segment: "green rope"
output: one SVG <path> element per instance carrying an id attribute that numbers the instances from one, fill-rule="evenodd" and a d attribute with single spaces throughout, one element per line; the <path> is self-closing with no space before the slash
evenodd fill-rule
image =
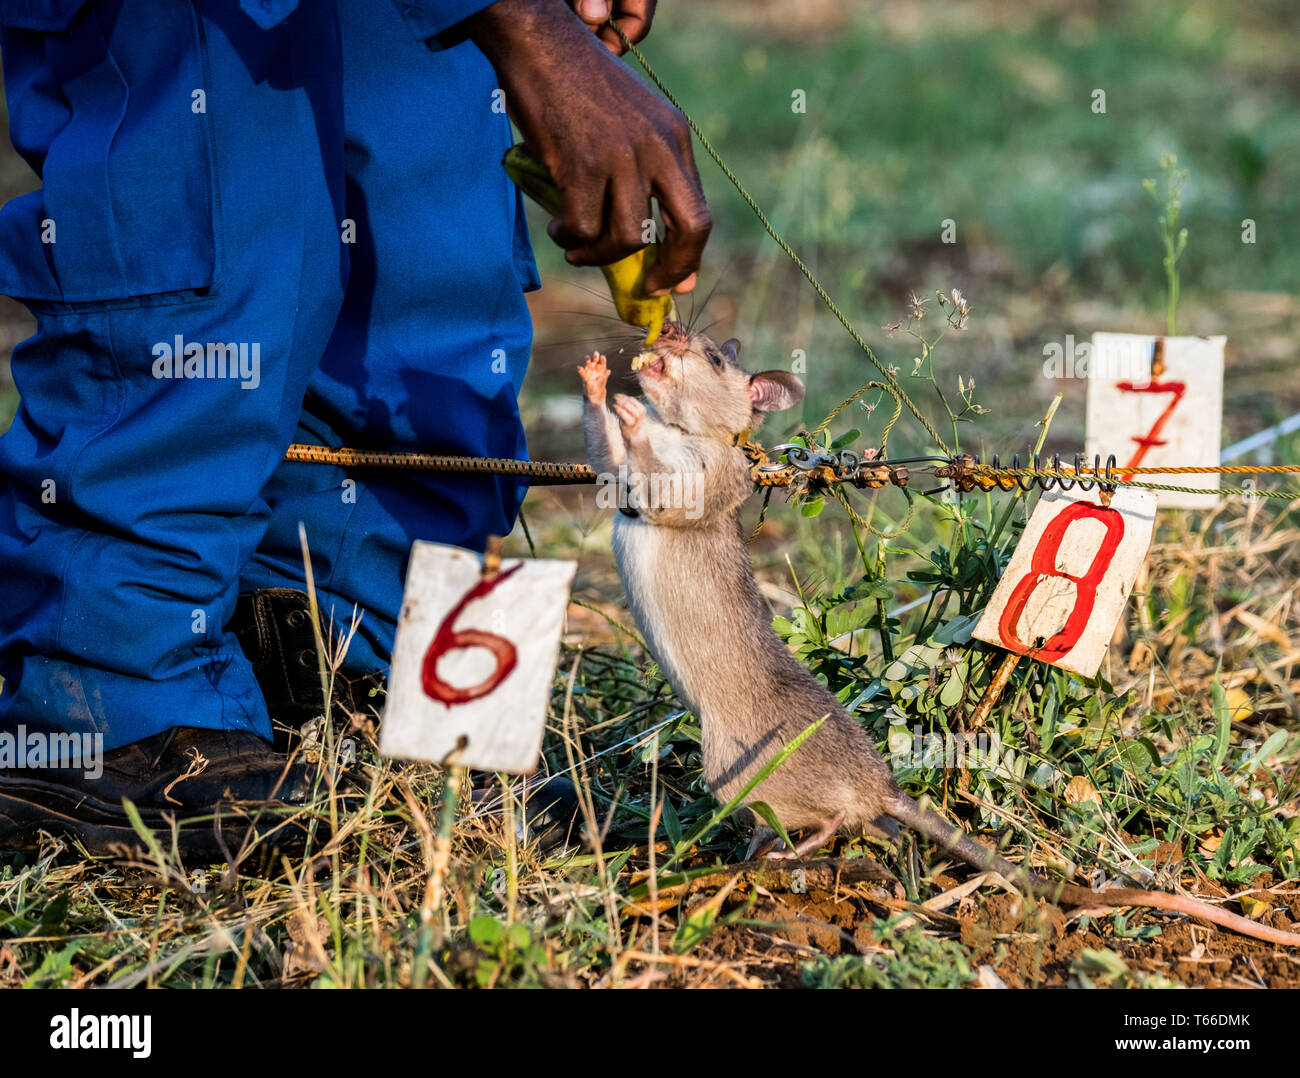
<path id="1" fill-rule="evenodd" d="M 818 296 L 885 379 L 885 386 L 897 402 L 906 406 L 945 455 L 953 454 L 929 419 L 925 416 L 897 382 L 895 377 L 879 360 L 856 328 L 842 312 L 816 277 L 791 246 L 775 229 L 764 212 L 698 126 L 655 72 L 644 55 L 630 40 L 620 27 L 610 18 L 607 24 L 615 29 L 626 48 L 636 59 L 650 80 L 670 103 L 682 113 L 695 137 L 724 175 L 732 184 L 769 235 L 792 261 L 812 286 Z M 818 429 L 822 429 L 841 409 L 837 409 Z"/>
<path id="2" fill-rule="evenodd" d="M 833 420 L 846 408 L 872 389 L 881 389 L 892 393 L 892 389 L 884 383 L 873 381 L 861 387 L 833 409 L 831 413 L 811 433 L 812 439 L 818 439 Z M 880 456 L 884 458 L 887 454 L 887 441 L 890 433 L 901 416 L 903 403 L 895 393 L 894 396 L 895 409 L 881 433 Z"/>
<path id="3" fill-rule="evenodd" d="M 895 531 L 889 532 L 876 528 L 857 512 L 850 502 L 842 486 L 837 485 L 831 488 L 831 492 L 855 524 L 879 539 L 888 541 L 899 538 L 906 533 L 912 522 L 915 512 L 915 501 L 909 491 L 904 490 L 908 505 L 907 513 Z"/>

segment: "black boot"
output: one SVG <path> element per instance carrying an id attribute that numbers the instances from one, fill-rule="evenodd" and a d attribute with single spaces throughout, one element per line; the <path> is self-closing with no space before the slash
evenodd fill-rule
<path id="1" fill-rule="evenodd" d="M 292 589 L 265 589 L 239 595 L 234 617 L 225 628 L 234 634 L 252 667 L 270 712 L 277 750 L 287 752 L 297 743 L 303 727 L 323 718 L 326 713 L 308 594 Z M 333 710 L 347 715 L 361 709 L 369 689 L 380 683 L 378 677 L 349 678 L 337 673 L 333 685 Z"/>
<path id="2" fill-rule="evenodd" d="M 306 835 L 304 821 L 289 819 L 309 799 L 315 770 L 276 753 L 269 744 L 249 732 L 177 728 L 103 754 L 101 760 L 80 759 L 75 767 L 25 766 L 0 770 L 0 848 L 30 848 L 38 844 L 41 831 L 78 838 L 92 854 L 107 854 L 143 846 L 122 804 L 127 799 L 137 808 L 142 821 L 168 849 L 173 820 L 177 827 L 177 845 L 182 854 L 220 859 L 237 853 L 247 839 L 257 834 L 288 853 L 302 848 Z"/>
<path id="3" fill-rule="evenodd" d="M 276 731 L 277 745 L 293 732 L 325 714 L 315 638 L 308 595 L 292 589 L 268 589 L 240 594 L 234 616 L 225 629 L 234 634 L 253 669 Z"/>
<path id="4" fill-rule="evenodd" d="M 102 774 L 91 779 L 84 768 L 17 768 L 0 772 L 0 849 L 35 846 L 41 831 L 73 835 L 96 854 L 141 844 L 121 804 L 130 799 L 151 831 L 169 832 L 169 817 L 181 823 L 178 839 L 183 853 L 224 857 L 223 843 L 233 852 L 251 832 L 273 834 L 277 846 L 287 852 L 303 847 L 306 832 L 301 821 L 287 826 L 282 820 L 308 800 L 316 768 L 301 757 L 290 763 L 287 755 L 308 723 L 326 716 L 308 595 L 288 588 L 241 594 L 229 628 L 252 665 L 272 720 L 274 747 L 251 733 L 178 728 L 104 754 Z M 353 685 L 337 677 L 333 703 L 351 712 Z"/>

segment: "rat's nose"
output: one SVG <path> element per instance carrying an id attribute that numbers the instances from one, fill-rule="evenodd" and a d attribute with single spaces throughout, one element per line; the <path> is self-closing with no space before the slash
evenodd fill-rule
<path id="1" fill-rule="evenodd" d="M 665 338 L 670 340 L 676 338 L 684 338 L 686 335 L 685 329 L 680 323 L 672 321 L 666 321 L 663 325 L 660 334 L 660 338 Z"/>

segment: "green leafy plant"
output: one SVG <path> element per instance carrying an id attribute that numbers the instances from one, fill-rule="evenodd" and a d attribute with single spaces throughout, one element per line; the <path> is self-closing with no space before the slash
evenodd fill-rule
<path id="1" fill-rule="evenodd" d="M 546 948 L 535 940 L 528 926 L 519 921 L 506 925 L 489 915 L 484 914 L 475 917 L 469 922 L 468 937 L 479 949 L 482 955 L 473 973 L 479 987 L 499 986 L 536 987 L 542 983 L 537 970 L 546 964 L 547 958 Z"/>
<path id="2" fill-rule="evenodd" d="M 1120 956 L 1109 950 L 1083 949 L 1071 964 L 1072 983 L 1077 988 L 1142 988 L 1151 989 L 1182 988 L 1181 984 L 1156 974 L 1148 974 L 1132 970 Z"/>
<path id="3" fill-rule="evenodd" d="M 967 948 L 955 941 L 926 933 L 916 924 L 900 929 L 902 918 L 894 918 L 879 928 L 878 938 L 883 950 L 871 955 L 820 956 L 801 965 L 800 982 L 808 988 L 961 988 L 976 979 Z"/>

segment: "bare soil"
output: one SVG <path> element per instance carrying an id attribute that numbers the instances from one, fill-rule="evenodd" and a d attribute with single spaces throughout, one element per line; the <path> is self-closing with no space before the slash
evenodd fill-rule
<path id="1" fill-rule="evenodd" d="M 941 911 L 929 912 L 904 900 L 902 885 L 872 882 L 837 888 L 810 887 L 806 894 L 781 893 L 741 883 L 723 903 L 723 912 L 739 910 L 752 901 L 745 923 L 723 926 L 695 953 L 695 962 L 675 968 L 662 982 L 664 986 L 700 985 L 701 965 L 713 964 L 727 975 L 714 979 L 718 986 L 758 982 L 769 987 L 799 987 L 801 963 L 818 955 L 866 954 L 879 949 L 878 931 L 887 918 L 912 911 L 926 931 L 958 941 L 969 949 L 972 968 L 989 965 L 1006 987 L 1069 987 L 1073 964 L 1085 950 L 1115 952 L 1135 974 L 1153 975 L 1192 988 L 1300 988 L 1300 948 L 1289 950 L 1154 911 L 1127 911 L 1127 931 L 1136 933 L 1154 926 L 1161 930 L 1153 940 L 1119 937 L 1111 911 L 1094 911 L 1094 916 L 1021 896 L 982 889 Z M 1274 885 L 1269 877 L 1260 877 L 1250 893 L 1274 906 L 1262 922 L 1300 931 L 1300 890 L 1293 882 Z M 695 892 L 682 905 L 682 916 L 700 907 L 711 896 Z M 1215 888 L 1202 882 L 1199 894 L 1215 898 Z M 940 884 L 956 887 L 958 880 L 940 876 Z"/>

